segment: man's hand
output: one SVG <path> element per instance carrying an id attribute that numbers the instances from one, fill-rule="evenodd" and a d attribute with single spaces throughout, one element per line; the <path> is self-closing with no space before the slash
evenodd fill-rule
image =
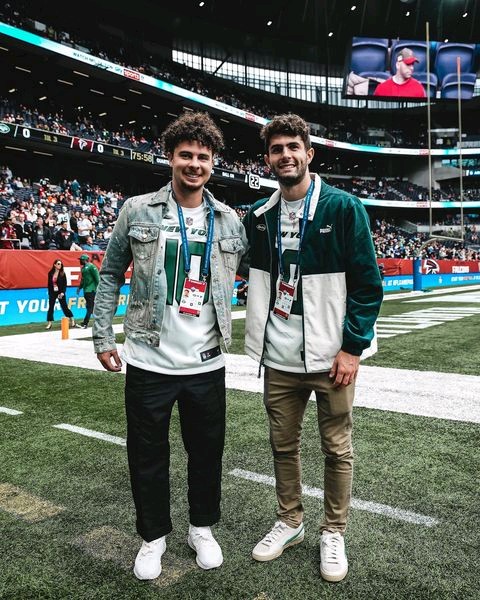
<path id="1" fill-rule="evenodd" d="M 122 363 L 118 355 L 117 350 L 111 350 L 101 353 L 97 353 L 97 357 L 100 362 L 104 368 L 108 371 L 117 372 L 121 371 Z"/>
<path id="2" fill-rule="evenodd" d="M 336 356 L 329 374 L 329 377 L 335 381 L 333 381 L 334 387 L 347 386 L 354 382 L 356 378 L 359 369 L 360 357 L 348 353 L 340 350 Z"/>

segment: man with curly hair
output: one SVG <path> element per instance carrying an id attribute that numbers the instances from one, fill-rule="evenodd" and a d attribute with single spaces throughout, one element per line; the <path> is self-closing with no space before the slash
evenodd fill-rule
<path id="1" fill-rule="evenodd" d="M 214 158 L 223 146 L 222 133 L 207 113 L 184 113 L 169 125 L 163 133 L 162 142 L 172 170 L 172 180 L 158 191 L 130 198 L 123 205 L 109 241 L 101 270 L 95 305 L 94 346 L 99 360 L 107 371 L 121 371 L 122 362 L 116 348 L 112 322 L 128 265 L 133 264 L 129 301 L 124 323 L 125 341 L 121 356 L 127 364 L 125 394 L 127 425 L 127 448 L 132 490 L 136 511 L 137 532 L 144 539 L 135 561 L 134 573 L 138 579 L 154 579 L 161 574 L 161 558 L 166 548 L 166 535 L 171 531 L 169 467 L 170 460 L 169 427 L 173 406 L 177 401 L 183 442 L 188 458 L 188 480 L 189 528 L 187 542 L 196 553 L 196 562 L 203 570 L 218 567 L 223 563 L 222 551 L 209 528 L 220 520 L 221 478 L 225 431 L 225 366 L 221 342 L 227 349 L 231 340 L 231 305 L 236 272 L 247 243 L 243 227 L 235 211 L 215 199 L 205 187 L 211 176 Z"/>

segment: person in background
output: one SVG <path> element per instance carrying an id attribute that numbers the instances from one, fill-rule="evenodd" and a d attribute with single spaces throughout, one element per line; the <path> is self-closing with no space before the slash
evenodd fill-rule
<path id="1" fill-rule="evenodd" d="M 14 226 L 16 233 L 16 237 L 20 240 L 22 249 L 31 249 L 32 224 L 26 220 L 26 216 L 24 212 L 20 212 L 17 216 L 15 221 Z"/>
<path id="2" fill-rule="evenodd" d="M 285 548 L 302 542 L 304 538 L 300 451 L 303 415 L 314 391 L 321 445 L 324 456 L 324 518 L 320 527 L 320 574 L 326 581 L 342 581 L 348 570 L 344 539 L 351 496 L 353 465 L 352 434 L 352 413 L 355 385 L 360 359 L 376 351 L 374 328 L 383 297 L 383 291 L 371 236 L 368 215 L 359 199 L 327 184 L 308 169 L 314 155 L 307 124 L 299 115 L 287 114 L 275 117 L 262 128 L 261 135 L 265 145 L 265 161 L 278 180 L 279 188 L 272 196 L 258 201 L 250 208 L 243 221 L 250 245 L 249 298 L 246 311 L 245 353 L 265 366 L 264 401 L 269 420 L 278 506 L 276 523 L 253 550 L 252 557 L 259 561 L 270 561 L 281 555 Z"/>
<path id="3" fill-rule="evenodd" d="M 70 326 L 75 327 L 74 315 L 68 306 L 66 300 L 66 296 L 67 280 L 62 261 L 58 259 L 54 261 L 51 269 L 49 270 L 47 282 L 49 302 L 47 317 L 47 330 L 51 329 L 54 319 L 54 309 L 57 298 L 59 302 L 64 315 L 70 319 Z"/>
<path id="4" fill-rule="evenodd" d="M 88 235 L 85 239 L 85 240 L 81 245 L 82 250 L 89 251 L 95 251 L 100 250 L 100 246 L 94 242 L 94 241 L 91 235 Z"/>
<path id="5" fill-rule="evenodd" d="M 63 220 L 59 228 L 55 234 L 54 237 L 56 245 L 59 250 L 70 250 L 72 246 L 75 242 L 75 237 L 74 232 L 68 229 L 68 220 Z"/>
<path id="6" fill-rule="evenodd" d="M 76 325 L 76 327 L 86 329 L 88 326 L 90 318 L 93 313 L 96 292 L 99 282 L 99 272 L 96 266 L 90 262 L 90 257 L 86 254 L 82 254 L 79 259 L 82 266 L 81 273 L 81 280 L 77 289 L 77 296 L 82 288 L 86 304 L 86 313 L 82 323 Z"/>
<path id="7" fill-rule="evenodd" d="M 393 96 L 400 97 L 425 98 L 426 94 L 425 89 L 421 83 L 413 77 L 414 68 L 414 64 L 420 61 L 409 48 L 404 48 L 397 53 L 396 62 L 396 72 L 393 76 L 379 84 L 375 89 L 374 96 L 393 97 Z"/>
<path id="8" fill-rule="evenodd" d="M 77 221 L 76 224 L 78 231 L 77 233 L 78 237 L 78 242 L 80 246 L 85 242 L 87 237 L 91 235 L 93 228 L 93 224 L 90 218 L 89 219 L 84 212 L 80 212 L 80 217 Z"/>
<path id="9" fill-rule="evenodd" d="M 44 223 L 43 217 L 38 217 L 36 220 L 36 224 L 33 228 L 32 235 L 32 248 L 36 250 L 49 250 L 49 245 L 52 240 L 52 236 L 50 228 Z"/>
<path id="10" fill-rule="evenodd" d="M 0 249 L 13 249 L 15 248 L 16 232 L 15 228 L 12 222 L 12 216 L 8 215 L 4 217 L 4 221 L 0 227 Z"/>
<path id="11" fill-rule="evenodd" d="M 127 425 L 127 448 L 137 530 L 143 541 L 135 560 L 134 573 L 139 580 L 156 579 L 162 572 L 161 558 L 166 549 L 166 536 L 172 531 L 169 472 L 170 457 L 169 430 L 172 409 L 177 401 L 183 442 L 187 453 L 189 521 L 187 543 L 196 553 L 196 562 L 201 569 L 217 569 L 223 562 L 222 551 L 210 528 L 220 520 L 221 485 L 226 413 L 225 362 L 220 342 L 228 348 L 231 341 L 231 306 L 236 270 L 246 247 L 244 229 L 234 210 L 214 198 L 205 186 L 211 177 L 214 157 L 223 146 L 223 135 L 207 113 L 188 112 L 169 124 L 162 137 L 173 179 L 161 190 L 128 199 L 120 211 L 104 256 L 96 301 L 93 340 L 98 359 L 107 371 L 121 371 L 122 362 L 116 350 L 112 321 L 127 268 L 133 262 L 130 298 L 124 323 L 125 339 L 122 357 L 127 364 L 125 394 Z"/>
<path id="12" fill-rule="evenodd" d="M 237 304 L 243 306 L 245 306 L 247 302 L 248 288 L 248 284 L 246 280 L 242 279 L 238 287 L 237 288 Z"/>

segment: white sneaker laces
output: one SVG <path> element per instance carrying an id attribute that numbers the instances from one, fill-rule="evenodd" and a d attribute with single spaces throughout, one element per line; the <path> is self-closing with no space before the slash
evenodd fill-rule
<path id="1" fill-rule="evenodd" d="M 324 546 L 325 550 L 325 557 L 327 562 L 336 564 L 340 563 L 339 556 L 341 553 L 341 545 L 340 534 L 337 533 L 332 535 L 326 536 L 323 541 Z"/>
<path id="2" fill-rule="evenodd" d="M 212 534 L 210 529 L 202 529 L 198 528 L 191 533 L 192 537 L 193 537 L 204 542 L 208 542 L 210 544 L 215 544 L 215 541 Z"/>
<path id="3" fill-rule="evenodd" d="M 142 557 L 153 553 L 158 545 L 161 543 L 161 537 L 160 539 L 152 541 L 153 542 L 143 542 L 142 546 L 140 550 L 140 554 Z"/>
<path id="4" fill-rule="evenodd" d="M 281 521 L 277 521 L 271 531 L 263 538 L 262 543 L 268 546 L 270 544 L 275 542 L 280 536 L 283 532 L 287 525 Z"/>

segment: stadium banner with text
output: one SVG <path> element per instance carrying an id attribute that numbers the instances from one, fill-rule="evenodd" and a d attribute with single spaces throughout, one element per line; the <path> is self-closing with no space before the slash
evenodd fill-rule
<path id="1" fill-rule="evenodd" d="M 77 297 L 76 289 L 80 280 L 81 265 L 79 261 L 80 254 L 89 254 L 92 263 L 100 269 L 103 260 L 104 252 L 45 251 L 17 250 L 0 250 L 0 326 L 32 323 L 45 321 L 48 309 L 48 295 L 47 284 L 48 272 L 52 267 L 54 260 L 62 260 L 67 279 L 67 304 L 73 312 L 75 319 L 81 319 L 85 314 L 85 302 L 82 291 Z M 121 288 L 116 316 L 124 316 L 129 300 L 131 265 L 125 274 L 125 284 Z M 237 277 L 232 294 L 232 305 L 237 305 L 236 291 L 241 279 Z M 63 315 L 58 300 L 55 306 L 54 319 L 59 320 Z"/>
<path id="2" fill-rule="evenodd" d="M 77 286 L 80 280 L 81 266 L 78 258 L 83 254 L 90 255 L 90 261 L 100 269 L 103 259 L 104 251 L 98 251 L 90 252 L 80 251 L 30 250 L 0 250 L 0 290 L 47 288 L 48 271 L 52 268 L 54 260 L 62 260 L 67 280 L 67 286 Z M 129 284 L 129 277 L 127 272 L 125 281 Z"/>
<path id="3" fill-rule="evenodd" d="M 0 326 L 27 324 L 46 321 L 49 301 L 47 288 L 37 288 L 0 290 Z M 76 320 L 81 321 L 86 314 L 86 303 L 82 292 L 77 296 L 75 287 L 68 287 L 66 293 L 66 301 Z M 120 291 L 118 306 L 116 316 L 124 315 L 128 304 L 130 285 L 123 285 Z M 64 316 L 57 299 L 54 312 L 54 320 L 59 321 Z"/>
<path id="4" fill-rule="evenodd" d="M 430 259 L 423 259 L 421 265 L 421 271 L 422 275 L 439 274 L 467 274 L 480 273 L 480 262 L 476 261 L 456 260 Z M 413 275 L 413 261 L 408 259 L 383 258 L 385 259 L 377 259 L 378 264 L 382 267 L 384 276 Z"/>

